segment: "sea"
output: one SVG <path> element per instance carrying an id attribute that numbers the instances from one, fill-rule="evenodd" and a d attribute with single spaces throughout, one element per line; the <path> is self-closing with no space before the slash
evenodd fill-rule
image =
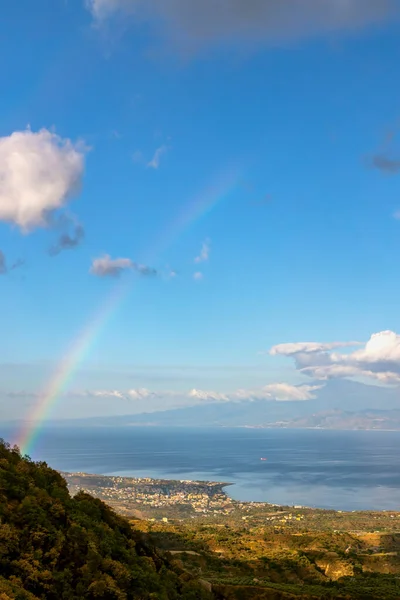
<path id="1" fill-rule="evenodd" d="M 231 484 L 225 491 L 236 500 L 299 506 L 318 507 L 339 510 L 400 510 L 400 431 L 351 431 L 231 428 L 174 428 L 125 426 L 116 428 L 99 427 L 85 428 L 58 427 L 41 431 L 31 452 L 33 460 L 44 460 L 52 467 L 62 471 L 124 476 L 187 480 L 221 481 Z M 13 431 L 0 427 L 0 436 L 11 441 L 16 436 Z"/>

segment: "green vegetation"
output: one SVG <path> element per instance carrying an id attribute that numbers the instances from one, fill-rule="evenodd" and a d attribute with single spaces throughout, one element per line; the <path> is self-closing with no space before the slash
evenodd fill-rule
<path id="1" fill-rule="evenodd" d="M 214 593 L 225 599 L 273 599 L 280 600 L 292 598 L 386 600 L 400 598 L 400 555 L 400 537 L 399 533 L 335 532 L 330 529 L 314 531 L 291 531 L 289 527 L 278 529 L 265 523 L 259 526 L 240 524 L 234 516 L 225 518 L 225 523 L 204 525 L 191 521 L 162 523 L 135 521 L 135 527 L 144 531 L 158 548 L 163 549 L 167 556 L 171 554 L 176 563 L 194 576 L 200 576 L 212 583 Z"/>
<path id="2" fill-rule="evenodd" d="M 341 513 L 308 509 L 294 509 L 266 505 L 240 506 L 229 515 L 211 514 L 203 517 L 160 521 L 136 519 L 129 522 L 117 514 L 101 500 L 81 491 L 71 498 L 64 478 L 45 464 L 21 457 L 19 450 L 0 441 L 0 600 L 97 600 L 176 600 L 299 600 L 303 599 L 392 600 L 400 598 L 400 538 L 398 513 Z"/>
<path id="3" fill-rule="evenodd" d="M 160 556 L 155 549 L 150 547 L 140 534 L 134 532 L 128 522 L 115 513 L 101 501 L 83 493 L 70 497 L 65 480 L 45 463 L 34 463 L 28 458 L 22 458 L 18 448 L 12 448 L 0 440 L 0 600 L 24 600 L 47 599 L 52 600 L 105 599 L 109 600 L 148 599 L 167 600 L 181 598 L 187 600 L 207 600 L 213 597 L 195 578 L 171 566 L 166 558 Z"/>

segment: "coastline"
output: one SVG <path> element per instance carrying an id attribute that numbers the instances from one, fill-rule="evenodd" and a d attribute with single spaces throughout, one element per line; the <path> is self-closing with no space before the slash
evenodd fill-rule
<path id="1" fill-rule="evenodd" d="M 383 509 L 379 510 L 373 509 L 351 510 L 345 510 L 297 504 L 281 504 L 264 501 L 235 500 L 224 489 L 237 485 L 233 482 L 206 480 L 168 479 L 163 479 L 148 477 L 141 477 L 114 475 L 108 475 L 80 472 L 58 471 L 67 481 L 76 478 L 84 480 L 92 479 L 103 480 L 106 482 L 117 482 L 128 487 L 135 485 L 145 484 L 159 487 L 180 485 L 197 486 L 215 491 L 219 490 L 232 504 L 243 507 L 249 507 L 257 509 L 285 509 L 313 511 L 320 513 L 352 516 L 356 513 L 361 515 L 378 514 L 397 513 L 397 510 Z"/>

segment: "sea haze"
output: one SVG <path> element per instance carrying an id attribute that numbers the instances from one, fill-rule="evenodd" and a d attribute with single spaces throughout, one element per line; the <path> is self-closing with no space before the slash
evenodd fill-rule
<path id="1" fill-rule="evenodd" d="M 43 430 L 32 453 L 32 459 L 46 461 L 54 468 L 66 471 L 128 476 L 146 476 L 156 478 L 214 480 L 234 483 L 226 489 L 230 496 L 239 500 L 270 502 L 280 504 L 313 506 L 345 510 L 374 509 L 399 510 L 400 504 L 400 432 L 360 431 L 289 430 L 230 428 L 163 428 L 159 427 L 79 428 L 57 428 Z M 13 441 L 13 432 L 2 428 L 0 436 Z"/>

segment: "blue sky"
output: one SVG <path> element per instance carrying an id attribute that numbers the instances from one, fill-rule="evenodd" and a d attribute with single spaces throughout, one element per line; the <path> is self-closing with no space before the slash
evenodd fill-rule
<path id="1" fill-rule="evenodd" d="M 0 310 L 3 342 L 0 346 L 3 417 L 25 416 L 29 409 L 28 393 L 40 394 L 63 356 L 116 286 L 127 285 L 125 297 L 97 331 L 67 385 L 70 390 L 124 390 L 144 388 L 160 394 L 153 407 L 168 406 L 182 393 L 181 403 L 197 401 L 202 395 L 187 397 L 187 390 L 214 390 L 215 395 L 238 389 L 253 390 L 278 383 L 317 386 L 336 374 L 300 373 L 305 364 L 301 357 L 294 366 L 287 351 L 270 356 L 269 348 L 281 343 L 352 341 L 366 342 L 374 332 L 399 331 L 400 221 L 393 217 L 400 208 L 400 87 L 398 82 L 399 30 L 397 2 L 349 2 L 349 14 L 342 15 L 339 0 L 326 1 L 332 12 L 322 17 L 312 2 L 304 2 L 301 25 L 295 26 L 284 9 L 279 19 L 265 7 L 246 30 L 236 19 L 216 21 L 204 2 L 204 30 L 196 28 L 200 12 L 180 21 L 173 13 L 180 2 L 151 3 L 148 11 L 132 13 L 133 0 L 37 0 L 34 11 L 29 0 L 4 1 L 1 21 L 3 92 L 0 97 L 0 136 L 4 142 L 3 160 L 15 142 L 24 157 L 26 137 L 10 138 L 16 131 L 33 136 L 39 153 L 43 128 L 60 137 L 50 142 L 61 170 L 64 158 L 57 155 L 64 140 L 71 140 L 71 150 L 86 160 L 79 173 L 80 189 L 61 201 L 60 210 L 24 231 L 19 217 L 5 218 L 2 203 L 18 203 L 24 182 L 7 175 L 16 189 L 0 185 L 0 247 L 9 268 L 18 258 L 26 263 L 1 276 Z M 170 236 L 182 214 L 228 173 L 234 182 L 208 212 Z M 70 401 L 66 390 L 60 401 L 63 416 L 137 410 L 142 404 L 122 404 Z M 386 336 L 389 366 L 381 369 L 382 356 L 365 359 L 369 366 L 347 376 L 365 379 L 367 372 L 397 373 L 399 339 Z M 91 274 L 92 261 L 105 256 L 132 261 L 119 277 Z M 79 222 L 86 231 L 83 241 L 50 257 L 48 250 L 64 234 L 73 235 Z M 157 269 L 157 276 L 142 275 L 138 264 Z M 195 263 L 204 242 L 210 247 L 204 261 Z M 35 179 L 40 197 L 48 180 Z M 39 177 L 49 177 L 43 160 Z M 371 383 L 387 381 L 372 375 Z M 160 147 L 159 160 L 149 166 Z"/>

